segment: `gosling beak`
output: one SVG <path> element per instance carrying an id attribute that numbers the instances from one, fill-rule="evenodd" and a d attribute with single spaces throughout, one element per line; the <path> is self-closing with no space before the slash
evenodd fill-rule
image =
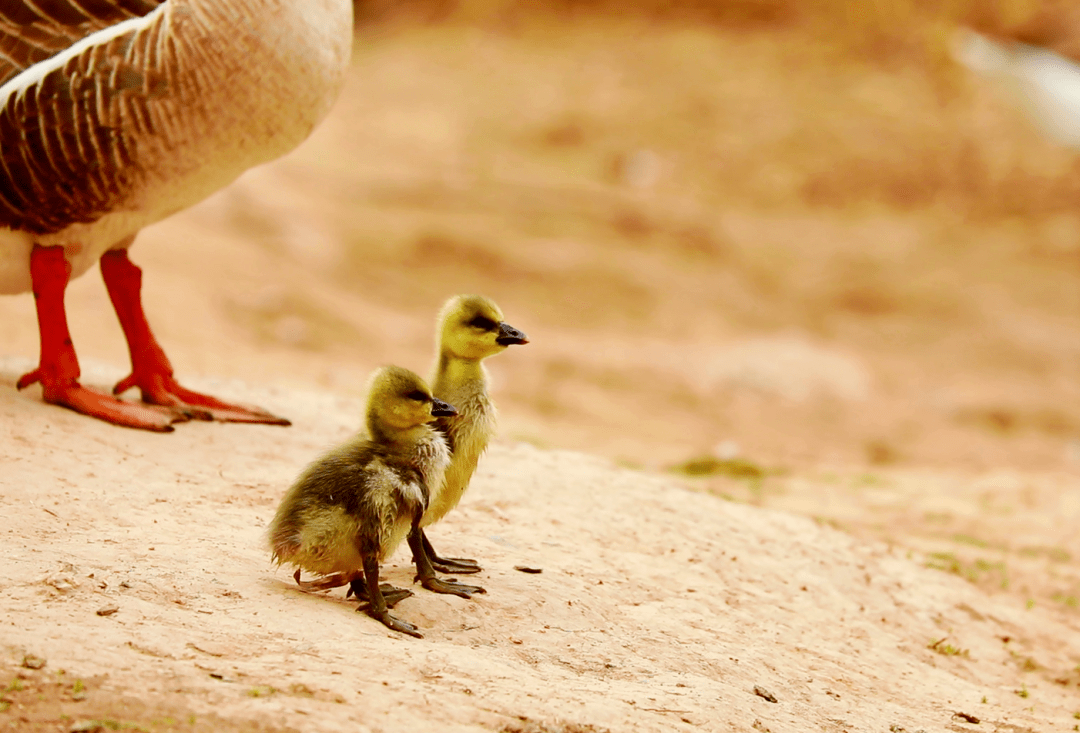
<path id="1" fill-rule="evenodd" d="M 498 334 L 496 338 L 496 343 L 503 346 L 516 345 L 520 345 L 529 343 L 528 339 L 522 331 L 516 329 L 504 322 L 500 322 Z"/>
<path id="2" fill-rule="evenodd" d="M 434 398 L 433 400 L 431 412 L 432 416 L 436 417 L 449 416 L 454 416 L 458 414 L 457 408 L 441 400 Z"/>

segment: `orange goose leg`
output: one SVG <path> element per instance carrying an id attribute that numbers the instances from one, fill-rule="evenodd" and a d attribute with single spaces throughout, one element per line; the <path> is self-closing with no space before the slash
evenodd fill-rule
<path id="1" fill-rule="evenodd" d="M 68 327 L 63 297 L 72 271 L 61 247 L 44 247 L 34 246 L 31 256 L 31 274 L 40 334 L 40 356 L 38 368 L 20 378 L 17 385 L 20 390 L 36 382 L 41 382 L 44 400 L 117 425 L 163 432 L 173 431 L 170 423 L 189 419 L 182 412 L 126 402 L 106 393 L 84 387 L 78 383 L 80 369 Z"/>
<path id="2" fill-rule="evenodd" d="M 229 404 L 213 397 L 185 389 L 174 380 L 172 365 L 153 335 L 142 308 L 141 295 L 142 271 L 128 259 L 127 249 L 113 249 L 101 256 L 100 265 L 104 281 L 128 343 L 132 364 L 132 373 L 116 385 L 113 392 L 119 394 L 135 386 L 140 388 L 143 401 L 150 404 L 178 408 L 187 412 L 196 419 L 209 419 L 227 422 L 259 423 L 288 426 L 291 422 L 258 408 Z"/>

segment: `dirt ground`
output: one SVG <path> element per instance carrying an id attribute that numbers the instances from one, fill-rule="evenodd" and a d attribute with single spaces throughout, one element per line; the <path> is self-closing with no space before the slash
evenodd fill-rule
<path id="1" fill-rule="evenodd" d="M 586 455 L 504 442 L 491 451 L 464 507 L 434 533 L 437 545 L 483 558 L 487 595 L 472 601 L 420 592 L 398 605 L 399 614 L 423 628 L 425 640 L 404 639 L 356 613 L 340 592 L 325 597 L 303 593 L 270 564 L 261 537 L 283 487 L 319 449 L 350 434 L 361 406 L 356 399 L 206 381 L 205 385 L 291 416 L 292 429 L 190 423 L 169 436 L 120 430 L 53 409 L 10 389 L 3 391 L 5 564 L 0 601 L 6 680 L 4 723 L 18 730 L 58 730 L 95 720 L 156 730 L 406 730 L 594 731 L 605 730 L 937 731 L 944 730 L 1051 731 L 1072 728 L 1079 693 L 1076 610 L 1041 602 L 1028 608 L 1017 594 L 982 590 L 958 576 L 923 566 L 921 552 L 857 538 L 814 519 L 734 502 Z M 1057 498 L 1064 535 L 1080 513 L 1076 484 L 1027 478 L 1044 510 Z M 888 493 L 902 506 L 925 491 L 926 477 L 897 475 Z M 940 501 L 962 506 L 965 483 L 935 475 Z M 402 553 L 386 570 L 389 581 L 408 585 L 412 577 Z M 1032 543 L 1061 540 L 1075 553 L 1075 540 L 1033 531 Z M 26 364 L 5 363 L 4 386 Z M 37 657 L 47 663 L 39 670 L 18 668 Z M 517 573 L 516 566 L 540 568 L 541 574 Z M 877 495 L 864 506 L 890 507 Z"/>
<path id="2" fill-rule="evenodd" d="M 361 31 L 353 75 L 333 116 L 295 155 L 251 173 L 208 201 L 144 232 L 131 255 L 145 270 L 146 312 L 186 384 L 269 407 L 295 421 L 291 429 L 186 423 L 164 436 L 99 425 L 13 388 L 38 352 L 32 297 L 0 299 L 0 538 L 0 730 L 491 730 L 518 733 L 651 730 L 786 731 L 1072 731 L 1080 722 L 1080 217 L 1070 207 L 1080 183 L 1072 158 L 1040 139 L 989 85 L 914 63 L 858 64 L 778 32 L 732 33 L 695 27 L 583 22 L 570 27 L 499 29 L 457 24 Z M 340 593 L 306 595 L 270 563 L 261 535 L 281 493 L 308 459 L 357 428 L 364 380 L 379 363 L 427 369 L 435 310 L 448 295 L 471 290 L 490 294 L 533 342 L 491 361 L 503 429 L 460 509 L 432 533 L 437 548 L 482 559 L 487 595 L 468 602 L 420 591 L 398 608 L 427 638 L 401 639 L 355 611 Z M 69 316 L 87 384 L 108 385 L 123 376 L 127 350 L 96 271 L 69 287 Z M 397 585 L 411 582 L 404 550 L 387 570 Z"/>

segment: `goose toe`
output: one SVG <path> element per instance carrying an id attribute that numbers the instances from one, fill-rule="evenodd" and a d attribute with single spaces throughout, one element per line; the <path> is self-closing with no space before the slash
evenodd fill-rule
<path id="1" fill-rule="evenodd" d="M 66 407 L 82 414 L 100 419 L 115 425 L 158 432 L 173 432 L 173 423 L 186 421 L 191 418 L 182 410 L 170 407 L 132 403 L 94 389 L 82 386 L 77 381 L 64 384 L 52 384 L 43 380 L 42 385 L 43 400 L 48 403 Z M 20 388 L 39 380 L 33 371 L 19 380 Z"/>
<path id="2" fill-rule="evenodd" d="M 179 385 L 171 375 L 151 370 L 145 373 L 134 373 L 118 383 L 114 389 L 114 394 L 119 394 L 134 386 L 139 386 L 143 401 L 148 404 L 178 409 L 188 415 L 190 419 L 225 422 L 250 423 L 289 426 L 291 422 L 258 407 L 234 404 L 222 401 L 212 396 L 189 390 Z"/>

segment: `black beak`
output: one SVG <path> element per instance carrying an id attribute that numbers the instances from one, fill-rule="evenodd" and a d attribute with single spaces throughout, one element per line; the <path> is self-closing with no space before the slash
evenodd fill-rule
<path id="1" fill-rule="evenodd" d="M 435 417 L 454 416 L 458 414 L 457 408 L 443 401 L 433 397 L 431 414 Z"/>
<path id="2" fill-rule="evenodd" d="M 505 322 L 499 323 L 499 330 L 496 339 L 496 343 L 504 346 L 515 345 L 520 345 L 529 343 L 528 339 L 523 332 L 514 328 Z"/>

